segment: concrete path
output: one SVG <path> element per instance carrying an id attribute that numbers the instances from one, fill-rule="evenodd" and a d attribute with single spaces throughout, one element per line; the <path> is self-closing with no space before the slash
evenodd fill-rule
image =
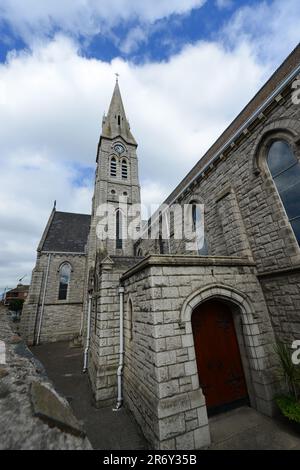
<path id="1" fill-rule="evenodd" d="M 82 374 L 82 350 L 78 348 L 70 348 L 68 342 L 58 342 L 31 347 L 33 353 L 45 367 L 48 377 L 53 381 L 55 388 L 67 398 L 77 418 L 83 422 L 88 437 L 94 449 L 109 450 L 130 450 L 147 449 L 147 444 L 141 433 L 140 429 L 129 412 L 124 408 L 116 412 L 112 411 L 112 407 L 99 409 L 95 408 L 92 403 L 92 396 L 87 374 Z"/>
<path id="2" fill-rule="evenodd" d="M 242 407 L 229 412 L 218 415 L 209 419 L 212 442 L 210 449 L 221 450 L 283 450 L 300 449 L 300 435 L 293 432 L 290 427 L 281 421 L 272 419 L 259 413 L 252 408 L 246 407 Z"/>
<path id="3" fill-rule="evenodd" d="M 117 412 L 113 412 L 111 407 L 99 409 L 95 408 L 92 403 L 92 396 L 87 374 L 82 374 L 82 350 L 77 348 L 70 348 L 69 343 L 61 342 L 31 347 L 32 351 L 44 366 L 49 377 L 54 382 L 55 386 L 69 401 L 77 418 L 83 422 L 89 439 L 94 449 L 113 450 L 130 450 L 147 449 L 147 444 L 131 414 L 124 408 Z M 238 409 L 212 417 L 209 421 L 212 440 L 211 449 L 260 449 L 264 450 L 271 449 L 300 449 L 300 435 L 296 434 L 287 426 L 281 422 L 267 417 L 248 407 L 243 407 Z"/>

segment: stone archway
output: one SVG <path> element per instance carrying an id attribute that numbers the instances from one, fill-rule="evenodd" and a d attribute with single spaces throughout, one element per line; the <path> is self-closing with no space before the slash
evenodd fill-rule
<path id="1" fill-rule="evenodd" d="M 192 315 L 195 309 L 205 302 L 212 299 L 217 299 L 229 305 L 232 313 L 237 338 L 251 406 L 268 415 L 273 415 L 273 406 L 272 401 L 273 391 L 266 378 L 266 372 L 267 368 L 266 359 L 266 354 L 264 348 L 263 332 L 260 331 L 260 326 L 259 321 L 254 318 L 251 303 L 246 295 L 230 286 L 219 284 L 210 284 L 194 292 L 187 298 L 182 307 L 180 318 L 180 324 L 181 328 L 185 328 L 185 337 L 184 342 L 189 345 L 189 353 L 190 357 L 194 357 L 195 365 L 195 369 L 197 369 L 197 365 L 192 325 Z"/>
<path id="2" fill-rule="evenodd" d="M 233 316 L 230 305 L 222 300 L 212 298 L 201 303 L 194 309 L 191 318 L 196 359 L 199 379 L 201 388 L 206 399 L 206 403 L 208 415 L 214 414 L 244 405 L 249 405 L 248 392 L 245 377 Z"/>

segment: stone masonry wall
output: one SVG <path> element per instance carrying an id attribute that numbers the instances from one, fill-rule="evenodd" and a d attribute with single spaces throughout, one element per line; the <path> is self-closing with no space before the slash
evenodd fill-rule
<path id="1" fill-rule="evenodd" d="M 133 257 L 106 257 L 97 268 L 97 272 L 92 304 L 90 349 L 88 365 L 88 369 L 95 400 L 97 406 L 104 406 L 116 404 L 117 398 L 117 368 L 119 360 L 119 324 L 120 318 L 119 311 L 120 305 L 118 288 L 120 284 L 120 278 L 124 272 L 137 262 L 138 259 Z"/>
<path id="2" fill-rule="evenodd" d="M 116 402 L 117 392 L 117 385 L 116 372 L 118 363 L 119 343 L 119 300 L 118 291 L 119 281 L 122 271 L 114 270 L 113 272 L 110 265 L 103 267 L 100 276 L 98 290 L 94 293 L 92 305 L 91 324 L 91 337 L 89 358 L 88 365 L 89 375 L 95 400 L 97 406 L 106 406 L 111 405 Z"/>
<path id="3" fill-rule="evenodd" d="M 10 327 L 5 309 L 0 306 L 0 340 L 5 349 L 5 361 L 1 359 L 0 368 L 0 450 L 84 450 L 91 449 L 91 445 L 86 437 L 80 423 L 77 422 L 67 401 L 56 392 L 52 384 L 47 377 L 41 364 L 37 361 L 18 336 L 14 335 Z"/>
<path id="4" fill-rule="evenodd" d="M 299 327 L 300 317 L 300 274 L 296 272 L 282 273 L 274 277 L 261 277 L 260 280 L 274 329 L 281 340 L 289 344 L 296 339 L 300 339 L 300 331 Z"/>
<path id="5" fill-rule="evenodd" d="M 85 276 L 85 268 L 86 256 L 79 254 L 60 254 L 55 253 L 51 254 L 42 319 L 40 342 L 49 342 L 70 339 L 79 334 L 81 323 L 83 304 L 83 295 Z M 36 340 L 42 309 L 43 295 L 45 283 L 48 260 L 48 254 L 42 253 L 38 258 L 33 274 L 28 297 L 24 304 L 21 321 L 21 331 L 22 335 L 27 342 L 32 344 Z M 72 268 L 70 281 L 66 300 L 58 300 L 59 284 L 59 268 L 63 262 L 69 262 Z"/>
<path id="6" fill-rule="evenodd" d="M 255 262 L 259 274 L 268 274 L 268 280 L 261 281 L 276 334 L 280 337 L 289 334 L 279 324 L 291 325 L 294 336 L 299 338 L 300 330 L 300 310 L 299 306 L 300 290 L 300 278 L 299 274 L 300 256 L 299 247 L 266 163 L 267 142 L 274 138 L 285 139 L 290 145 L 296 157 L 300 160 L 300 105 L 293 105 L 289 89 L 283 98 L 275 99 L 271 111 L 266 115 L 261 115 L 259 123 L 255 128 L 248 129 L 223 155 L 216 165 L 212 165 L 195 182 L 192 187 L 179 196 L 176 202 L 182 205 L 196 200 L 205 205 L 205 231 L 209 256 L 249 256 Z M 144 255 L 159 252 L 157 242 L 150 240 L 142 240 L 135 248 L 141 247 Z M 186 253 L 185 241 L 170 240 L 171 254 L 181 254 Z M 287 274 L 278 277 L 277 270 L 290 270 Z M 173 229 L 171 224 L 171 234 Z"/>

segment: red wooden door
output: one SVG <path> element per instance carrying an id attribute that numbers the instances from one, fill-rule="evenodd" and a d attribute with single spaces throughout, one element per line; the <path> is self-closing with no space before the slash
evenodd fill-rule
<path id="1" fill-rule="evenodd" d="M 199 377 L 199 381 L 206 399 L 206 404 L 209 412 L 221 410 L 227 406 L 240 403 L 247 399 L 247 390 L 240 355 L 234 324 L 230 308 L 225 304 L 216 300 L 212 300 L 200 305 L 193 313 L 192 318 L 192 324 L 197 364 Z"/>

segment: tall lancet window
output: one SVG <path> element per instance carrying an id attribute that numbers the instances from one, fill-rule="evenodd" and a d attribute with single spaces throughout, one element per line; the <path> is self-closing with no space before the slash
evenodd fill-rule
<path id="1" fill-rule="evenodd" d="M 124 158 L 122 161 L 121 167 L 122 173 L 122 177 L 123 179 L 127 179 L 128 175 L 128 169 L 127 162 Z"/>
<path id="2" fill-rule="evenodd" d="M 116 213 L 116 248 L 118 249 L 122 249 L 123 244 L 122 235 L 122 227 L 123 219 L 122 221 L 123 215 L 121 211 L 122 210 L 117 210 Z"/>
<path id="3" fill-rule="evenodd" d="M 59 270 L 59 290 L 58 299 L 61 300 L 66 300 L 67 298 L 68 291 L 70 279 L 71 271 L 71 266 L 69 263 L 65 263 L 63 264 L 62 264 Z"/>
<path id="4" fill-rule="evenodd" d="M 293 152 L 289 144 L 283 140 L 277 140 L 271 144 L 268 152 L 267 159 L 268 166 L 286 212 L 287 216 L 292 227 L 299 245 L 300 245 L 300 164 Z"/>
<path id="5" fill-rule="evenodd" d="M 162 213 L 160 213 L 159 216 L 159 241 L 158 239 L 159 247 L 159 252 L 160 254 L 164 254 L 164 244 L 162 234 L 163 228 Z"/>
<path id="6" fill-rule="evenodd" d="M 114 157 L 112 157 L 110 163 L 110 174 L 112 177 L 116 177 L 117 175 L 117 165 L 116 158 Z"/>

